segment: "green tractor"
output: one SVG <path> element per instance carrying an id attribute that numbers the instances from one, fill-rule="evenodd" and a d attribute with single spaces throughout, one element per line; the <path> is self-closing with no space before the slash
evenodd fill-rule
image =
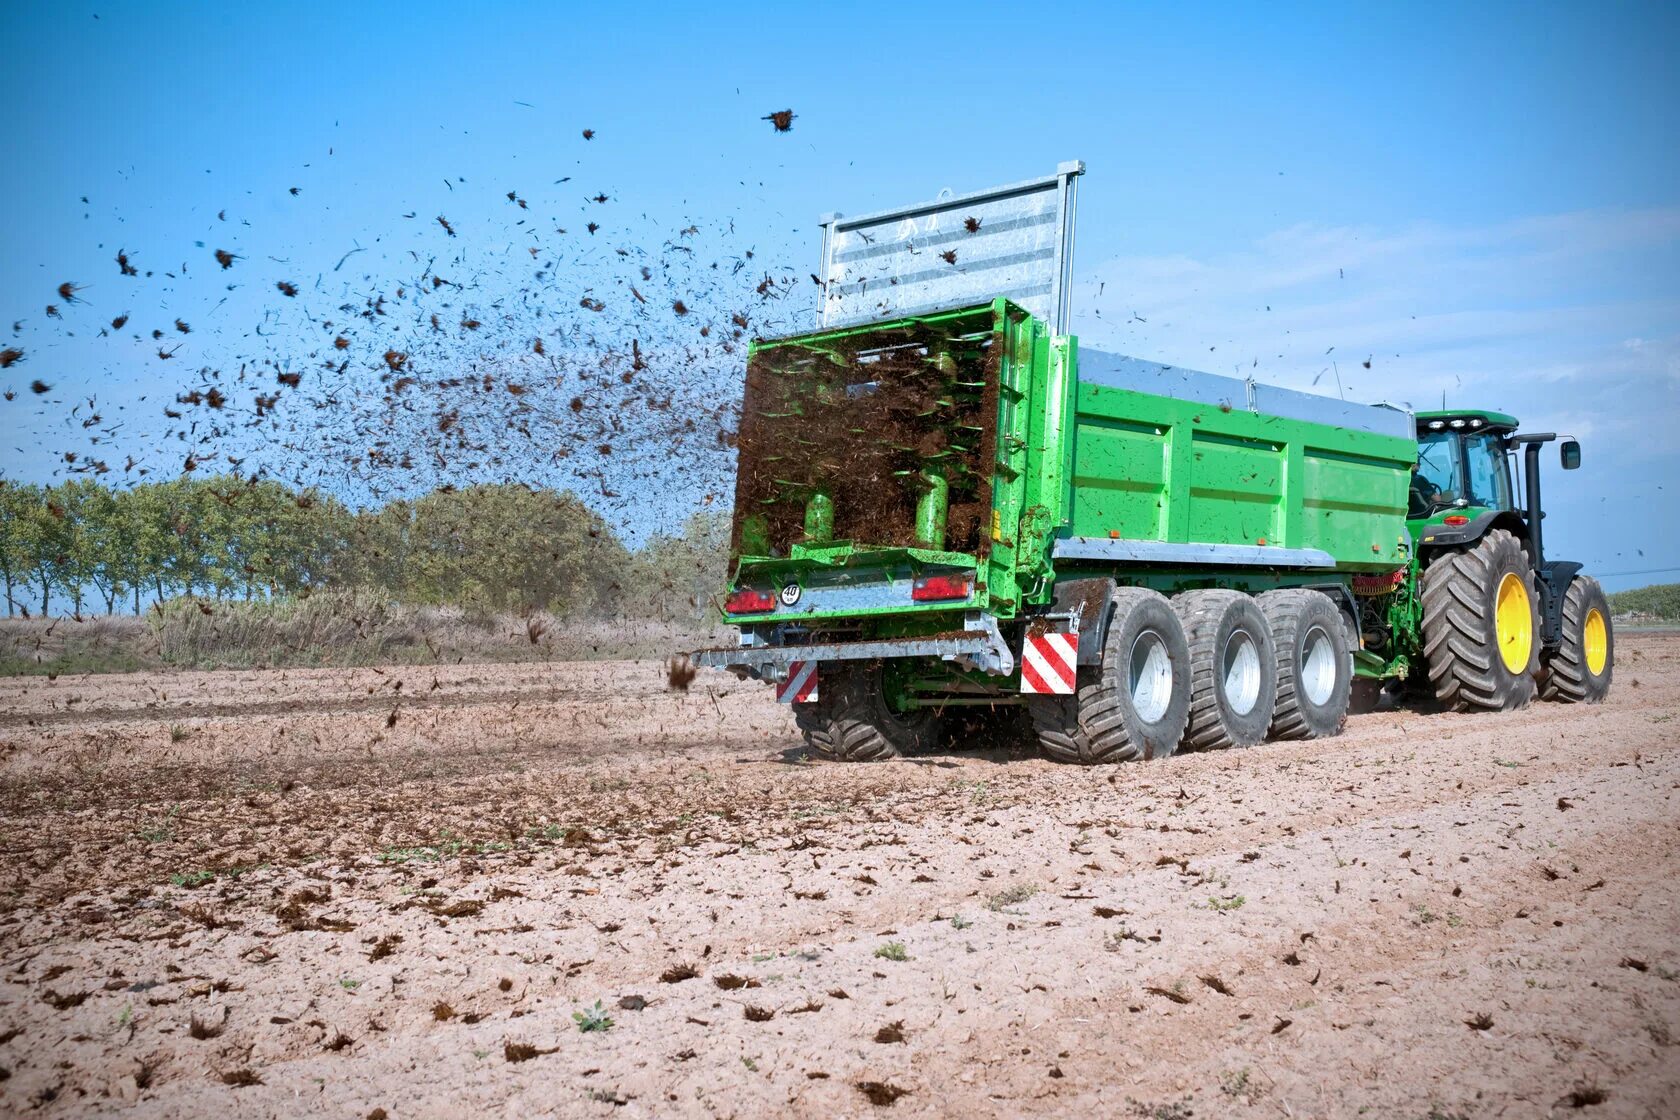
<path id="1" fill-rule="evenodd" d="M 1455 710 L 1508 710 L 1526 705 L 1538 691 L 1544 699 L 1593 703 L 1604 699 L 1612 680 L 1613 640 L 1608 602 L 1597 580 L 1582 574 L 1581 563 L 1545 558 L 1539 458 L 1542 446 L 1557 439 L 1554 433 L 1520 433 L 1515 418 L 1495 411 L 1427 411 L 1416 414 L 1419 454 L 1409 491 L 1407 523 L 1417 547 L 1421 652 L 1436 699 Z M 1562 468 L 1578 469 L 1581 457 L 1579 443 L 1565 439 L 1560 446 Z M 1513 459 L 1520 450 L 1524 460 L 1522 500 L 1514 488 Z M 1373 645 L 1384 640 L 1380 632 L 1366 637 Z"/>

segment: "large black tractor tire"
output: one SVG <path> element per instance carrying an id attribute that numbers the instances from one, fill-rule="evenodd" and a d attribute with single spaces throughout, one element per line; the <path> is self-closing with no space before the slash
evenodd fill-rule
<path id="1" fill-rule="evenodd" d="M 794 706 L 795 719 L 808 747 L 820 757 L 836 761 L 853 762 L 877 761 L 931 750 L 937 745 L 940 719 L 937 712 L 927 709 L 898 712 L 889 704 L 883 685 L 883 669 L 879 662 L 845 661 L 824 663 L 819 670 L 818 701 Z"/>
<path id="2" fill-rule="evenodd" d="M 1544 700 L 1594 704 L 1602 702 L 1609 690 L 1613 676 L 1614 638 L 1609 603 L 1599 583 L 1591 577 L 1577 576 L 1570 582 L 1563 601 L 1561 644 L 1557 651 L 1544 659 L 1544 671 L 1540 694 Z"/>
<path id="3" fill-rule="evenodd" d="M 1187 724 L 1190 700 L 1190 657 L 1183 628 L 1168 599 L 1153 590 L 1123 587 L 1114 593 L 1100 666 L 1080 666 L 1074 696 L 1038 698 L 1030 704 L 1041 750 L 1054 761 L 1087 765 L 1114 763 L 1170 756 L 1176 750 Z"/>
<path id="4" fill-rule="evenodd" d="M 1425 569 L 1422 579 L 1422 634 L 1429 678 L 1438 702 L 1455 711 L 1508 711 L 1526 707 L 1536 694 L 1535 675 L 1539 667 L 1539 621 L 1532 567 L 1518 539 L 1505 529 L 1492 529 L 1472 546 L 1439 556 Z"/>
<path id="5" fill-rule="evenodd" d="M 1272 736 L 1281 739 L 1315 739 L 1335 736 L 1343 730 L 1351 700 L 1352 682 L 1352 659 L 1343 613 L 1327 595 L 1310 589 L 1288 588 L 1264 592 L 1256 599 L 1271 628 L 1276 652 L 1276 696 L 1271 725 Z"/>
<path id="6" fill-rule="evenodd" d="M 1187 732 L 1180 746 L 1185 749 L 1219 749 L 1254 745 L 1264 741 L 1270 730 L 1277 693 L 1277 658 L 1271 627 L 1255 598 L 1234 590 L 1208 589 L 1182 592 L 1171 601 L 1183 625 L 1189 653 L 1191 692 Z"/>

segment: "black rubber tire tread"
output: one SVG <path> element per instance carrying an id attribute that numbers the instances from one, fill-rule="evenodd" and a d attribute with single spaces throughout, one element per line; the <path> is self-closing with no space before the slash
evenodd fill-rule
<path id="1" fill-rule="evenodd" d="M 1190 686 L 1189 653 L 1181 623 L 1166 597 L 1146 588 L 1117 588 L 1112 598 L 1101 666 L 1080 666 L 1075 696 L 1038 698 L 1029 704 L 1041 750 L 1054 761 L 1084 765 L 1110 764 L 1166 757 L 1175 752 L 1188 719 Z M 1172 691 L 1165 713 L 1151 725 L 1141 722 L 1131 704 L 1128 661 L 1134 640 L 1145 627 L 1154 630 L 1165 644 L 1173 671 Z"/>
<path id="2" fill-rule="evenodd" d="M 1422 575 L 1422 634 L 1428 673 L 1438 703 L 1454 711 L 1509 711 L 1526 707 L 1536 694 L 1535 675 L 1539 668 L 1540 628 L 1532 567 L 1519 539 L 1505 529 L 1491 529 L 1474 545 L 1439 555 Z M 1523 672 L 1511 673 L 1499 652 L 1495 616 L 1495 600 L 1499 584 L 1508 572 L 1520 576 L 1528 590 L 1533 638 L 1528 666 Z"/>
<path id="3" fill-rule="evenodd" d="M 1559 650 L 1544 659 L 1545 670 L 1540 690 L 1541 699 L 1558 702 L 1597 704 L 1604 700 L 1612 683 L 1614 663 L 1614 635 L 1609 604 L 1596 578 L 1577 575 L 1570 583 L 1565 593 L 1562 610 L 1562 635 Z M 1606 660 L 1603 673 L 1594 677 L 1587 666 L 1584 645 L 1584 629 L 1588 612 L 1595 607 L 1601 612 L 1606 628 Z"/>
<path id="4" fill-rule="evenodd" d="M 1254 598 L 1241 592 L 1224 589 L 1202 589 L 1179 593 L 1171 601 L 1183 624 L 1189 653 L 1191 688 L 1188 727 L 1179 749 L 1204 750 L 1256 745 L 1267 738 L 1276 701 L 1277 657 L 1270 624 Z M 1254 641 L 1260 661 L 1260 697 L 1248 713 L 1232 712 L 1223 694 L 1223 652 L 1234 630 L 1244 628 Z"/>
<path id="5" fill-rule="evenodd" d="M 796 723 L 803 733 L 806 745 L 818 756 L 834 761 L 853 762 L 879 761 L 930 750 L 937 744 L 939 719 L 935 712 L 926 709 L 906 714 L 890 711 L 882 685 L 882 669 L 879 662 L 841 662 L 825 662 L 819 669 L 818 702 L 793 705 Z"/>
<path id="6" fill-rule="evenodd" d="M 1256 599 L 1271 628 L 1277 660 L 1277 689 L 1270 734 L 1276 739 L 1312 739 L 1334 737 L 1344 729 L 1352 691 L 1352 661 L 1343 613 L 1328 595 L 1306 588 L 1286 588 L 1264 592 Z M 1297 664 L 1306 638 L 1315 622 L 1343 641 L 1343 655 L 1338 664 L 1337 682 L 1327 703 L 1315 706 L 1298 688 Z"/>

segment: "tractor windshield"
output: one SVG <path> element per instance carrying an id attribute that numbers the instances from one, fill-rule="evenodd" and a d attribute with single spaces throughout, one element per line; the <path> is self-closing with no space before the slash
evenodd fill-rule
<path id="1" fill-rule="evenodd" d="M 1467 435 L 1454 431 L 1427 432 L 1419 440 L 1419 459 L 1411 483 L 1409 517 L 1424 518 L 1439 510 L 1460 505 L 1497 509 L 1511 509 L 1510 478 L 1501 436 L 1491 431 Z"/>
<path id="2" fill-rule="evenodd" d="M 1469 505 L 1498 510 L 1512 509 L 1510 481 L 1507 461 L 1501 436 L 1492 432 L 1484 432 L 1464 437 L 1464 458 L 1467 469 L 1467 483 L 1465 496 Z"/>

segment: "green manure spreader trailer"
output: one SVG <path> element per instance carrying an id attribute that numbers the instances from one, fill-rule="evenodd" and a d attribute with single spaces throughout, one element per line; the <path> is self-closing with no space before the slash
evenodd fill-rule
<path id="1" fill-rule="evenodd" d="M 1614 659 L 1609 607 L 1596 581 L 1542 552 L 1539 451 L 1554 435 L 1521 433 L 1510 415 L 1477 410 L 1431 413 L 1362 405 L 1085 349 L 1027 308 L 1003 298 L 848 325 L 752 345 L 743 401 L 728 588 L 718 597 L 723 620 L 741 629 L 738 648 L 699 651 L 695 661 L 773 683 L 818 755 L 868 761 L 939 747 L 963 710 L 1024 706 L 1049 758 L 1087 764 L 1163 757 L 1181 749 L 1248 746 L 1270 738 L 1330 737 L 1343 728 L 1354 678 L 1427 685 L 1441 704 L 1460 711 L 1517 709 L 1535 697 L 1596 703 L 1608 691 Z M 1517 502 L 1511 461 L 1521 457 L 1524 502 Z M 1563 466 L 1579 465 L 1579 446 L 1563 442 Z"/>

